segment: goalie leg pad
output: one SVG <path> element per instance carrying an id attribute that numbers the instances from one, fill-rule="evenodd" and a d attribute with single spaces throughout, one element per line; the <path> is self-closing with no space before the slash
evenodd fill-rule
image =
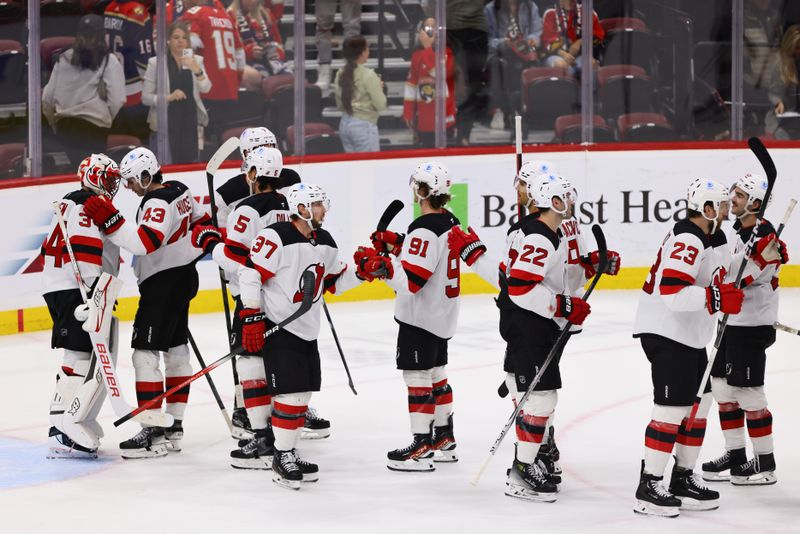
<path id="1" fill-rule="evenodd" d="M 90 354 L 76 351 L 65 350 L 63 364 L 57 374 L 55 388 L 50 403 L 50 423 L 61 431 L 63 428 L 63 416 L 70 404 L 73 398 L 83 382 L 84 376 L 77 374 L 75 370 L 76 366 L 80 367 L 77 362 L 90 359 Z M 89 366 L 84 365 L 84 369 Z"/>
<path id="2" fill-rule="evenodd" d="M 99 447 L 102 431 L 91 416 L 97 413 L 105 398 L 106 391 L 102 384 L 102 375 L 96 365 L 97 360 L 93 358 L 90 362 L 86 362 L 88 368 L 86 374 L 72 399 L 63 416 L 61 430 L 76 443 L 88 449 L 95 449 Z"/>

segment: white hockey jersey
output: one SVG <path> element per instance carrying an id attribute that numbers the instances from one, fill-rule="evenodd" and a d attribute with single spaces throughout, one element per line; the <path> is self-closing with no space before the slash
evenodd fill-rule
<path id="1" fill-rule="evenodd" d="M 252 195 L 238 202 L 228 218 L 226 229 L 227 236 L 224 246 L 216 246 L 213 251 L 212 256 L 214 260 L 223 270 L 228 281 L 231 294 L 235 297 L 239 295 L 239 283 L 237 274 L 240 267 L 246 263 L 253 241 L 258 233 L 265 228 L 277 222 L 285 222 L 290 220 L 290 213 L 285 197 L 278 193 L 271 192 Z"/>
<path id="2" fill-rule="evenodd" d="M 460 257 L 458 251 L 450 251 L 448 244 L 448 234 L 452 227 L 460 223 L 453 214 L 445 210 L 441 212 L 423 215 L 414 220 L 408 229 L 399 258 L 393 258 L 394 276 L 386 282 L 396 291 L 395 320 L 423 329 L 443 339 L 450 339 L 455 333 L 460 305 Z"/>
<path id="3" fill-rule="evenodd" d="M 778 319 L 779 298 L 778 293 L 778 278 L 780 266 L 771 264 L 762 270 L 752 260 L 748 260 L 743 274 L 742 285 L 745 297 L 740 313 L 729 317 L 728 324 L 734 326 L 772 326 Z M 731 267 L 728 271 L 725 281 L 729 283 L 735 282 L 738 268 L 746 252 L 746 244 L 752 233 L 753 227 L 742 228 L 738 220 L 734 225 L 736 236 L 731 262 Z M 769 221 L 764 220 L 757 230 L 757 239 L 766 236 L 776 231 Z"/>
<path id="4" fill-rule="evenodd" d="M 362 283 L 355 275 L 354 269 L 341 260 L 337 246 L 330 234 L 323 229 L 316 231 L 309 240 L 290 222 L 278 222 L 259 232 L 253 242 L 247 264 L 240 267 L 238 275 L 243 306 L 263 310 L 270 322 L 277 323 L 285 319 L 297 310 L 302 300 L 303 292 L 301 285 L 302 275 L 307 271 L 313 272 L 315 277 L 314 304 L 310 310 L 286 326 L 286 330 L 304 340 L 311 341 L 317 339 L 320 326 L 320 310 L 323 293 L 327 291 L 337 295 Z"/>
<path id="5" fill-rule="evenodd" d="M 518 307 L 532 312 L 542 317 L 553 319 L 561 326 L 566 323 L 566 319 L 554 317 L 557 308 L 556 295 L 571 293 L 568 286 L 567 241 L 562 238 L 560 230 L 555 232 L 538 218 L 538 214 L 532 214 L 525 217 L 513 227 L 508 235 L 510 242 L 507 258 L 500 266 L 504 269 L 498 305 L 502 311 Z"/>
<path id="6" fill-rule="evenodd" d="M 88 289 L 104 271 L 117 277 L 119 270 L 119 247 L 108 240 L 83 210 L 83 204 L 93 193 L 81 189 L 68 194 L 61 200 L 60 205 L 71 246 L 83 280 Z M 71 260 L 56 216 L 54 214 L 47 235 L 40 250 L 43 260 L 43 293 L 79 288 L 71 264 Z"/>
<path id="7" fill-rule="evenodd" d="M 217 224 L 219 228 L 227 228 L 228 220 L 231 213 L 242 200 L 251 196 L 252 192 L 249 184 L 246 179 L 244 174 L 238 174 L 228 180 L 214 192 L 217 212 Z"/>
<path id="8" fill-rule="evenodd" d="M 693 348 L 704 348 L 714 335 L 716 314 L 712 315 L 708 311 L 706 289 L 709 285 L 722 283 L 730 264 L 730 254 L 724 233 L 719 229 L 711 238 L 695 224 L 688 220 L 677 222 L 663 241 L 641 293 L 634 324 L 634 337 L 644 334 L 656 334 Z"/>
<path id="9" fill-rule="evenodd" d="M 167 181 L 162 188 L 147 193 L 142 199 L 136 218 L 136 225 L 127 221 L 109 237 L 114 243 L 135 255 L 133 268 L 139 284 L 158 272 L 192 263 L 202 254 L 202 250 L 193 247 L 191 241 L 191 228 L 208 220 L 208 215 L 194 199 L 186 185 L 176 181 Z"/>

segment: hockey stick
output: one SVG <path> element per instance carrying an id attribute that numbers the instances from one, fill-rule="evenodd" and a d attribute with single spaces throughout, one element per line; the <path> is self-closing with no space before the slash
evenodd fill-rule
<path id="1" fill-rule="evenodd" d="M 522 165 L 522 118 L 519 114 L 515 114 L 515 146 L 516 168 L 516 173 L 518 174 Z M 525 207 L 518 203 L 517 208 L 518 220 L 521 220 L 525 215 Z"/>
<path id="2" fill-rule="evenodd" d="M 376 227 L 376 231 L 382 232 L 387 230 L 388 226 L 394 218 L 404 207 L 404 203 L 400 200 L 396 199 L 389 204 L 382 214 Z"/>
<path id="3" fill-rule="evenodd" d="M 772 159 L 761 141 L 755 137 L 751 137 L 748 141 L 748 145 L 763 167 L 768 181 L 768 186 L 756 217 L 756 224 L 745 247 L 745 253 L 740 263 L 735 280 L 735 287 L 740 288 L 743 275 L 748 259 L 749 252 L 755 244 L 757 229 L 761 223 L 775 183 L 777 174 L 776 168 Z M 714 344 L 709 356 L 707 365 L 702 378 L 686 423 L 686 430 L 691 432 L 712 367 L 720 346 L 730 314 L 724 314 L 719 323 Z M 789 209 L 781 225 L 781 231 L 785 224 L 787 217 L 792 213 Z"/>
<path id="4" fill-rule="evenodd" d="M 561 352 L 569 337 L 572 324 L 568 321 L 564 326 L 549 353 L 522 397 L 518 401 L 512 414 L 498 437 L 490 449 L 487 457 L 470 483 L 475 487 L 508 432 L 515 422 L 527 399 L 541 380 L 543 375 L 557 354 Z M 599 262 L 597 271 L 582 298 L 584 300 L 588 300 L 600 278 L 607 268 L 607 244 L 601 227 L 595 223 L 592 228 L 598 248 Z"/>
<path id="5" fill-rule="evenodd" d="M 228 361 L 244 351 L 245 347 L 241 346 L 232 351 L 163 393 L 139 406 L 139 407 L 116 420 L 113 424 L 117 427 L 144 411 L 149 409 L 158 404 L 167 397 Z M 264 337 L 269 337 L 310 310 L 313 304 L 315 281 L 314 274 L 307 270 L 302 277 L 303 296 L 299 308 L 288 317 L 265 332 Z"/>
<path id="6" fill-rule="evenodd" d="M 111 353 L 109 343 L 101 336 L 94 332 L 88 332 L 93 348 L 93 359 L 99 360 L 99 367 L 110 403 L 116 415 L 120 415 L 130 412 L 130 406 L 125 400 L 121 391 L 115 363 Z M 54 201 L 53 207 L 71 264 L 84 304 L 88 302 L 87 292 L 69 238 L 60 205 L 60 201 Z M 175 419 L 171 415 L 161 412 L 154 412 L 138 416 L 136 421 L 154 426 L 167 427 L 171 426 Z"/>
<path id="7" fill-rule="evenodd" d="M 781 322 L 775 322 L 773 326 L 776 330 L 781 330 L 783 331 L 791 334 L 800 336 L 800 330 L 788 326 L 780 323 Z"/>
<path id="8" fill-rule="evenodd" d="M 231 419 L 222 400 L 213 380 L 208 373 L 206 377 L 212 392 L 228 427 L 230 432 L 234 431 Z M 188 340 L 201 366 L 205 369 L 206 365 L 201 355 L 197 345 L 192 335 L 190 330 L 187 329 Z"/>
<path id="9" fill-rule="evenodd" d="M 221 165 L 230 154 L 239 147 L 239 138 L 235 137 L 231 137 L 224 142 L 211 157 L 208 162 L 206 168 L 206 175 L 210 201 L 212 222 L 214 226 L 218 226 L 217 212 L 214 191 L 214 178 L 216 173 Z M 229 348 L 234 349 L 231 345 L 232 339 L 232 325 L 230 307 L 228 299 L 227 284 L 223 270 L 220 266 L 219 273 L 225 320 L 229 346 Z M 236 399 L 240 401 L 239 404 L 243 405 L 243 397 L 242 388 L 239 381 L 235 358 L 232 359 L 232 370 L 234 379 Z"/>
<path id="10" fill-rule="evenodd" d="M 328 308 L 326 303 L 323 299 L 323 309 L 330 326 L 332 334 L 348 379 L 348 384 L 354 395 L 358 395 L 354 385 L 350 371 L 344 355 L 343 351 Z"/>

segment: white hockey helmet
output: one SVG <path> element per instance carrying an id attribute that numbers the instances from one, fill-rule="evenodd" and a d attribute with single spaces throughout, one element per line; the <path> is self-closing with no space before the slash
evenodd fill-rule
<path id="1" fill-rule="evenodd" d="M 255 168 L 256 172 L 256 177 L 279 178 L 283 167 L 283 162 L 282 155 L 278 149 L 264 146 L 260 146 L 249 152 L 245 158 L 244 163 L 244 169 L 246 173 Z"/>
<path id="2" fill-rule="evenodd" d="M 249 152 L 258 147 L 263 146 L 273 148 L 277 148 L 277 141 L 276 137 L 270 130 L 265 127 L 246 128 L 240 136 L 240 152 L 244 160 Z"/>
<path id="3" fill-rule="evenodd" d="M 451 183 L 448 170 L 443 164 L 435 162 L 426 162 L 417 166 L 412 173 L 410 178 L 409 183 L 416 197 L 421 200 L 434 196 L 449 194 Z M 427 184 L 429 193 L 424 197 L 420 195 L 419 190 L 420 184 Z"/>
<path id="4" fill-rule="evenodd" d="M 290 213 L 299 217 L 307 222 L 311 221 L 312 217 L 305 217 L 300 214 L 299 210 L 299 206 L 303 204 L 310 213 L 312 203 L 322 202 L 326 212 L 330 209 L 330 202 L 324 190 L 318 185 L 302 183 L 298 183 L 293 186 L 286 196 L 287 201 Z"/>
<path id="5" fill-rule="evenodd" d="M 108 155 L 102 154 L 93 154 L 85 158 L 79 166 L 78 173 L 78 177 L 82 186 L 99 195 L 103 195 L 109 199 L 113 199 L 119 188 L 120 178 L 120 170 L 116 163 Z"/>
<path id="6" fill-rule="evenodd" d="M 703 178 L 697 178 L 689 184 L 687 199 L 687 208 L 699 212 L 706 220 L 714 222 L 710 233 L 714 234 L 717 228 L 717 217 L 720 211 L 722 204 L 729 202 L 730 194 L 724 185 L 716 181 Z M 712 218 L 706 217 L 704 210 L 705 203 L 711 203 L 716 215 Z"/>
<path id="7" fill-rule="evenodd" d="M 566 214 L 568 210 L 567 204 L 576 202 L 576 192 L 571 182 L 559 175 L 554 173 L 538 175 L 533 178 L 532 182 L 527 182 L 529 198 L 532 199 L 535 206 L 540 209 L 551 209 L 562 216 Z M 555 197 L 560 198 L 565 205 L 564 210 L 557 210 L 553 205 L 552 199 Z"/>
<path id="8" fill-rule="evenodd" d="M 529 183 L 535 179 L 535 177 L 545 174 L 558 174 L 557 170 L 551 162 L 543 160 L 533 160 L 523 164 L 515 176 L 515 188 L 518 181 L 522 181 Z"/>
<path id="9" fill-rule="evenodd" d="M 730 192 L 731 196 L 733 195 L 735 188 L 739 188 L 747 194 L 748 198 L 745 208 L 745 214 L 754 214 L 758 212 L 751 209 L 754 201 L 759 200 L 763 203 L 769 184 L 762 175 L 748 173 L 737 179 L 731 187 Z M 768 207 L 771 199 L 766 202 Z"/>
<path id="10" fill-rule="evenodd" d="M 120 166 L 121 177 L 127 181 L 134 180 L 138 185 L 144 189 L 150 186 L 155 175 L 160 171 L 160 167 L 154 153 L 146 147 L 140 147 L 132 150 L 125 155 Z"/>

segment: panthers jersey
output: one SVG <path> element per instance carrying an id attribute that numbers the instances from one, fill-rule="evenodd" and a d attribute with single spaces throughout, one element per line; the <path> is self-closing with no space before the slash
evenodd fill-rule
<path id="1" fill-rule="evenodd" d="M 567 246 L 559 231 L 554 231 L 537 217 L 537 213 L 525 217 L 510 231 L 508 236 L 510 243 L 507 258 L 501 265 L 503 273 L 498 304 L 501 310 L 519 308 L 533 312 L 542 317 L 553 319 L 560 325 L 565 324 L 566 319 L 554 317 L 557 308 L 556 295 L 570 293 L 567 277 Z"/>
<path id="2" fill-rule="evenodd" d="M 242 200 L 252 195 L 250 185 L 247 181 L 244 174 L 238 174 L 227 181 L 214 192 L 217 212 L 217 223 L 220 228 L 227 228 L 228 218 L 231 212 Z"/>
<path id="3" fill-rule="evenodd" d="M 93 193 L 83 190 L 77 190 L 68 194 L 61 200 L 60 205 L 71 247 L 87 290 L 103 272 L 117 276 L 119 269 L 119 248 L 107 239 L 83 210 L 83 204 Z M 70 257 L 56 216 L 54 214 L 49 230 L 41 248 L 43 259 L 43 287 L 45 293 L 78 288 Z"/>
<path id="4" fill-rule="evenodd" d="M 293 314 L 299 307 L 303 297 L 302 276 L 307 271 L 313 272 L 315 279 L 313 307 L 303 315 L 286 326 L 287 331 L 307 341 L 312 341 L 318 338 L 320 324 L 320 309 L 324 291 L 339 294 L 360 284 L 353 269 L 340 259 L 337 245 L 327 231 L 320 229 L 307 238 L 290 222 L 278 222 L 259 232 L 253 241 L 247 263 L 240 267 L 238 276 L 243 307 L 262 309 L 271 322 L 278 323 Z"/>
<path id="5" fill-rule="evenodd" d="M 143 85 L 143 80 L 149 58 L 153 56 L 155 52 L 152 39 L 153 33 L 153 23 L 147 8 L 138 0 L 114 0 L 107 5 L 104 14 L 104 22 L 107 44 L 123 66 L 125 76 L 127 105 L 140 104 Z"/>
<path id="6" fill-rule="evenodd" d="M 729 316 L 728 324 L 735 326 L 771 326 L 777 321 L 779 300 L 778 293 L 778 277 L 780 266 L 772 264 L 766 266 L 763 270 L 753 261 L 748 260 L 743 274 L 742 285 L 745 296 L 740 314 Z M 733 226 L 736 233 L 736 239 L 732 254 L 731 267 L 728 271 L 725 281 L 729 283 L 734 283 L 738 268 L 746 252 L 746 245 L 753 231 L 753 226 L 743 228 L 738 220 Z M 757 239 L 775 232 L 774 226 L 765 219 L 756 232 Z"/>
<path id="7" fill-rule="evenodd" d="M 226 277 L 229 281 L 231 294 L 235 297 L 239 295 L 239 285 L 237 273 L 240 266 L 246 264 L 252 243 L 258 233 L 265 228 L 277 222 L 285 222 L 290 220 L 290 214 L 285 196 L 271 191 L 253 195 L 239 202 L 228 219 L 227 230 L 227 236 L 224 246 L 216 246 L 211 256 L 224 271 Z"/>
<path id="8" fill-rule="evenodd" d="M 708 312 L 706 287 L 721 283 L 730 264 L 730 255 L 724 233 L 720 230 L 710 237 L 692 221 L 684 220 L 677 223 L 663 241 L 641 293 L 634 325 L 634 337 L 644 334 L 656 334 L 693 348 L 704 348 L 710 341 L 714 333 L 715 316 Z"/>
<path id="9" fill-rule="evenodd" d="M 450 339 L 455 333 L 460 305 L 460 258 L 457 251 L 450 251 L 448 244 L 448 232 L 460 221 L 451 213 L 443 209 L 442 213 L 433 213 L 420 216 L 409 226 L 400 257 L 393 260 L 394 274 L 392 279 L 387 281 L 397 294 L 395 313 L 396 320 L 425 330 L 443 339 Z"/>
<path id="10" fill-rule="evenodd" d="M 136 226 L 126 221 L 122 226 L 109 236 L 112 241 L 135 255 L 133 268 L 139 284 L 158 272 L 192 263 L 202 254 L 202 250 L 193 247 L 191 243 L 191 229 L 194 225 L 208 221 L 208 216 L 203 209 L 194 199 L 186 185 L 176 181 L 166 181 L 163 187 L 147 193 L 142 199 L 136 218 Z"/>

